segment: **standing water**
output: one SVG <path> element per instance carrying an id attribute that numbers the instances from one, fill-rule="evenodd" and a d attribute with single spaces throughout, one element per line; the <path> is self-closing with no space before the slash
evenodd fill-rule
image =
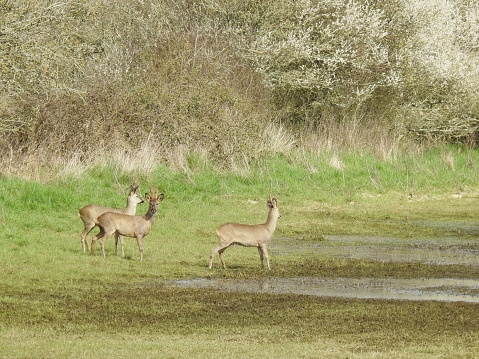
<path id="1" fill-rule="evenodd" d="M 414 279 L 382 278 L 315 278 L 311 277 L 293 278 L 269 278 L 257 280 L 223 279 L 208 279 L 202 278 L 167 282 L 172 286 L 216 289 L 226 291 L 280 294 L 295 294 L 316 296 L 371 299 L 443 301 L 458 301 L 479 303 L 479 275 L 477 279 L 443 278 L 418 278 Z M 406 240 L 402 239 L 366 236 L 327 236 L 325 241 L 308 242 L 285 238 L 276 238 L 271 244 L 271 257 L 301 253 L 305 256 L 320 256 L 326 258 L 364 259 L 382 262 L 416 262 L 437 265 L 460 265 L 477 267 L 479 272 L 479 241 L 455 237 L 436 239 Z M 252 258 L 252 265 L 257 263 Z"/>

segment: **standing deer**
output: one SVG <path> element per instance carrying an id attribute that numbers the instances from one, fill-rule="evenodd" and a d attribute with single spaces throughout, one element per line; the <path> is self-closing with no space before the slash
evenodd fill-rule
<path id="1" fill-rule="evenodd" d="M 140 255 L 140 261 L 143 261 L 143 246 L 142 241 L 145 236 L 148 235 L 154 222 L 154 218 L 158 210 L 159 203 L 163 200 L 164 194 L 158 195 L 158 187 L 154 193 L 150 188 L 151 197 L 148 193 L 145 194 L 145 198 L 149 203 L 148 212 L 143 216 L 134 215 L 135 216 L 118 213 L 108 212 L 101 215 L 98 219 L 98 224 L 100 231 L 97 235 L 92 238 L 91 249 L 91 254 L 93 255 L 96 241 L 101 238 L 101 248 L 103 257 L 106 257 L 105 250 L 105 243 L 108 238 L 114 234 L 115 236 L 115 253 L 119 236 L 123 236 L 135 238 L 137 239 Z M 122 256 L 124 255 L 123 240 L 121 241 L 122 249 Z"/>
<path id="2" fill-rule="evenodd" d="M 215 254 L 218 253 L 224 270 L 226 267 L 223 254 L 226 249 L 232 245 L 236 244 L 247 247 L 257 247 L 260 257 L 262 266 L 264 269 L 264 256 L 266 259 L 268 268 L 270 271 L 270 264 L 268 256 L 267 245 L 271 241 L 273 232 L 275 231 L 277 220 L 281 217 L 278 206 L 278 201 L 275 197 L 267 201 L 269 212 L 267 220 L 264 224 L 249 225 L 234 223 L 227 223 L 222 225 L 216 230 L 219 240 L 219 245 L 211 250 L 209 262 L 209 267 L 211 270 L 213 259 Z"/>
<path id="3" fill-rule="evenodd" d="M 144 202 L 141 196 L 138 192 L 138 186 L 134 185 L 131 185 L 129 194 L 127 198 L 127 204 L 126 208 L 120 209 L 95 205 L 92 204 L 85 206 L 79 210 L 79 215 L 82 220 L 84 224 L 84 229 L 81 235 L 81 239 L 83 252 L 89 251 L 88 244 L 86 240 L 87 235 L 94 227 L 98 225 L 97 218 L 104 213 L 108 212 L 123 213 L 130 215 L 134 215 L 136 212 L 136 205 Z"/>

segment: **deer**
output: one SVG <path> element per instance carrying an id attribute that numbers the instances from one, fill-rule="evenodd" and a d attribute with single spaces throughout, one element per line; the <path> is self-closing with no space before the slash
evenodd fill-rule
<path id="1" fill-rule="evenodd" d="M 115 253 L 116 253 L 119 236 L 123 236 L 136 238 L 138 244 L 140 256 L 140 262 L 143 262 L 143 238 L 148 235 L 153 225 L 155 216 L 158 210 L 159 203 L 164 199 L 163 193 L 158 196 L 158 187 L 154 193 L 150 186 L 150 196 L 147 192 L 144 197 L 149 203 L 148 211 L 144 216 L 134 215 L 129 215 L 121 213 L 107 212 L 99 216 L 97 220 L 100 232 L 92 238 L 91 247 L 91 254 L 93 255 L 96 241 L 101 238 L 101 249 L 103 257 L 106 258 L 105 249 L 105 243 L 108 238 L 115 234 Z M 123 240 L 121 241 L 122 251 L 122 258 L 124 255 Z"/>
<path id="2" fill-rule="evenodd" d="M 138 191 L 139 186 L 131 185 L 129 194 L 127 198 L 127 204 L 126 208 L 119 209 L 91 204 L 83 207 L 79 211 L 79 215 L 84 224 L 84 229 L 81 235 L 81 239 L 83 252 L 89 251 L 88 244 L 86 239 L 88 234 L 94 227 L 98 225 L 97 218 L 104 213 L 109 212 L 122 213 L 130 215 L 136 214 L 136 210 L 137 204 L 140 204 L 144 202 L 142 197 Z"/>
<path id="3" fill-rule="evenodd" d="M 226 266 L 223 255 L 224 251 L 229 247 L 236 244 L 246 247 L 257 247 L 258 249 L 262 267 L 264 270 L 264 258 L 266 258 L 268 270 L 271 270 L 268 254 L 267 247 L 271 240 L 276 227 L 277 220 L 281 217 L 278 206 L 278 199 L 272 198 L 267 201 L 269 209 L 269 213 L 265 223 L 252 225 L 235 223 L 226 223 L 217 228 L 216 232 L 219 239 L 219 244 L 211 250 L 209 261 L 209 269 L 212 269 L 213 259 L 216 253 L 218 253 L 223 269 L 226 269 Z"/>

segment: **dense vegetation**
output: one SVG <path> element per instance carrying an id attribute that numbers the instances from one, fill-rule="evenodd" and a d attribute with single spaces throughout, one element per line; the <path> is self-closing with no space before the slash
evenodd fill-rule
<path id="1" fill-rule="evenodd" d="M 0 5 L 0 124 L 3 171 L 8 172 L 38 164 L 63 168 L 108 161 L 137 163 L 137 167 L 149 168 L 151 162 L 163 161 L 183 169 L 191 152 L 212 161 L 219 167 L 234 169 L 245 166 L 269 153 L 284 153 L 296 147 L 311 153 L 365 151 L 390 159 L 405 149 L 415 151 L 427 140 L 460 140 L 473 147 L 478 123 L 479 4 L 469 0 L 319 1 L 315 0 L 289 1 L 145 0 L 105 1 L 5 0 Z"/>

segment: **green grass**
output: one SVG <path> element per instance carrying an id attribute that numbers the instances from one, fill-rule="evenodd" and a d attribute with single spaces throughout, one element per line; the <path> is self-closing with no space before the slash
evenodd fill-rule
<path id="1" fill-rule="evenodd" d="M 295 253 L 271 257 L 272 271 L 261 271 L 257 250 L 231 247 L 225 254 L 230 270 L 220 270 L 217 257 L 212 272 L 207 269 L 208 252 L 216 244 L 215 227 L 226 221 L 257 223 L 266 220 L 268 195 L 278 196 L 282 215 L 274 237 L 290 237 L 300 241 L 320 241 L 330 234 L 369 235 L 409 239 L 440 236 L 475 237 L 477 233 L 457 233 L 448 228 L 419 226 L 415 220 L 477 222 L 479 210 L 476 186 L 478 153 L 474 151 L 472 165 L 466 165 L 463 152 L 453 149 L 456 159 L 454 169 L 443 163 L 439 152 L 426 154 L 422 161 L 406 158 L 393 162 L 378 162 L 367 156 L 344 156 L 345 170 L 340 172 L 325 165 L 327 157 L 308 158 L 320 170 L 312 172 L 288 158 L 278 157 L 252 167 L 250 176 L 218 172 L 206 165 L 186 173 L 159 167 L 149 178 L 136 174 L 119 174 L 107 168 L 97 168 L 86 177 L 40 183 L 9 177 L 0 177 L 0 262 L 3 268 L 0 283 L 0 357 L 10 358 L 183 357 L 235 357 L 377 358 L 474 358 L 479 348 L 479 306 L 474 304 L 406 301 L 357 300 L 257 293 L 230 293 L 212 290 L 170 288 L 162 284 L 164 279 L 210 277 L 249 278 L 311 276 L 318 277 L 446 277 L 477 278 L 478 266 L 451 266 L 410 263 L 382 263 L 369 260 L 334 259 L 322 255 L 306 256 Z M 106 243 L 107 258 L 103 260 L 98 247 L 95 257 L 82 253 L 80 239 L 82 224 L 77 215 L 78 209 L 89 202 L 121 207 L 126 205 L 126 190 L 133 181 L 138 182 L 143 193 L 156 184 L 165 195 L 152 231 L 144 240 L 144 262 L 140 264 L 137 245 L 133 239 L 126 239 L 126 258 L 113 256 L 113 239 Z M 138 205 L 137 213 L 146 213 L 147 206 Z M 453 197 L 460 191 L 462 198 Z"/>

